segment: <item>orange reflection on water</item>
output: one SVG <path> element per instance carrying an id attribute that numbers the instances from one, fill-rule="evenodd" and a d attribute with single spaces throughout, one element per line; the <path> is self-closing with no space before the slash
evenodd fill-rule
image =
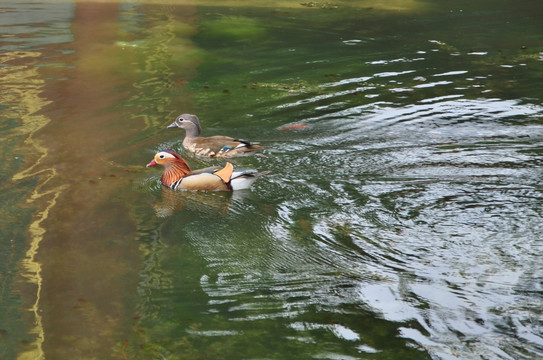
<path id="1" fill-rule="evenodd" d="M 163 10 L 166 21 L 159 25 L 151 35 L 156 37 L 158 53 L 144 53 L 143 69 L 150 79 L 142 79 L 139 59 L 141 52 L 125 49 L 117 43 L 120 37 L 119 3 L 96 3 L 77 2 L 70 26 L 74 41 L 68 44 L 49 45 L 41 52 L 16 52 L 3 54 L 2 61 L 11 65 L 0 69 L 4 91 L 0 96 L 3 103 L 18 104 L 8 109 L 10 118 L 17 119 L 20 125 L 6 136 L 24 138 L 20 151 L 25 154 L 25 166 L 12 177 L 14 185 L 31 180 L 37 182 L 26 200 L 37 211 L 27 230 L 29 241 L 26 257 L 22 262 L 24 281 L 19 282 L 20 291 L 30 311 L 27 321 L 32 342 L 19 351 L 18 359 L 76 359 L 121 357 L 122 347 L 133 336 L 138 296 L 137 287 L 142 254 L 135 239 L 138 230 L 129 203 L 134 192 L 130 182 L 134 177 L 122 159 L 133 151 L 140 152 L 143 144 L 134 140 L 145 127 L 160 127 L 169 120 L 159 117 L 133 116 L 119 104 L 145 104 L 161 101 L 166 113 L 171 106 L 171 99 L 162 95 L 163 77 L 173 76 L 166 60 L 177 54 L 191 54 L 191 43 L 187 40 L 177 41 L 176 47 L 169 46 L 179 28 L 179 18 L 175 18 L 165 6 Z M 183 62 L 183 78 L 194 72 L 195 58 Z M 53 60 L 58 66 L 42 66 L 51 53 L 59 49 L 65 50 Z M 184 8 L 187 17 L 194 16 L 189 8 Z"/>
<path id="2" fill-rule="evenodd" d="M 40 132 L 40 137 L 48 140 L 48 164 L 58 171 L 57 181 L 65 186 L 46 224 L 46 232 L 37 256 L 42 264 L 42 289 L 41 304 L 45 337 L 42 348 L 48 358 L 105 358 L 110 356 L 116 344 L 127 336 L 125 322 L 132 310 L 124 294 L 134 292 L 137 284 L 137 273 L 131 268 L 139 263 L 139 257 L 133 239 L 135 229 L 122 204 L 110 203 L 118 188 L 126 184 L 118 175 L 112 173 L 107 162 L 100 160 L 107 157 L 108 149 L 126 135 L 112 129 L 117 118 L 116 114 L 104 110 L 115 105 L 125 94 L 114 89 L 124 86 L 116 73 L 123 59 L 114 45 L 118 32 L 118 4 L 106 3 L 102 4 L 78 3 L 75 8 L 71 28 L 74 40 L 69 46 L 73 53 L 64 56 L 63 62 L 69 65 L 65 71 L 67 80 L 55 83 L 48 87 L 46 93 L 54 102 L 43 111 L 55 119 Z"/>
<path id="3" fill-rule="evenodd" d="M 55 206 L 58 196 L 65 187 L 61 186 L 47 188 L 47 183 L 57 175 L 54 168 L 44 169 L 40 167 L 42 160 L 48 155 L 47 148 L 35 136 L 37 131 L 51 121 L 48 117 L 36 113 L 50 103 L 42 94 L 45 81 L 41 80 L 36 68 L 31 65 L 32 61 L 42 55 L 38 52 L 28 51 L 15 51 L 2 54 L 1 62 L 11 66 L 0 67 L 0 82 L 3 90 L 0 94 L 0 102 L 10 104 L 18 104 L 18 107 L 11 107 L 6 110 L 8 117 L 18 118 L 21 126 L 14 129 L 4 136 L 4 140 L 13 137 L 25 137 L 25 151 L 28 155 L 26 161 L 29 166 L 11 177 L 14 183 L 39 176 L 40 180 L 27 199 L 28 203 L 39 208 L 29 226 L 29 247 L 24 258 L 21 262 L 22 276 L 29 281 L 21 286 L 21 292 L 30 299 L 29 316 L 28 323 L 32 325 L 29 331 L 34 338 L 19 355 L 18 359 L 40 359 L 44 358 L 42 346 L 45 336 L 39 308 L 42 287 L 41 264 L 35 259 L 45 231 L 42 224 L 48 217 L 51 209 Z M 19 160 L 4 156 L 5 161 L 17 161 Z"/>

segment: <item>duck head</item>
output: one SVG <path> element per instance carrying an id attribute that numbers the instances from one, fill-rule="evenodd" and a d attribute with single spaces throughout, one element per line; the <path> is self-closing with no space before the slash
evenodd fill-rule
<path id="1" fill-rule="evenodd" d="M 196 115 L 192 114 L 180 114 L 173 123 L 166 127 L 169 128 L 173 128 L 177 127 L 187 129 L 196 128 L 200 129 L 201 128 L 200 124 L 199 119 Z"/>
<path id="2" fill-rule="evenodd" d="M 172 150 L 161 150 L 155 154 L 154 158 L 145 167 L 150 167 L 158 165 L 161 165 L 165 167 L 169 167 L 173 164 L 180 164 L 178 163 L 186 164 L 185 160 L 178 154 Z"/>
<path id="3" fill-rule="evenodd" d="M 154 157 L 146 166 L 151 167 L 158 165 L 162 165 L 164 168 L 164 172 L 161 178 L 161 181 L 164 185 L 169 186 L 174 182 L 190 174 L 191 170 L 189 166 L 185 160 L 178 154 L 172 150 L 163 150 L 156 153 Z"/>
<path id="4" fill-rule="evenodd" d="M 146 165 L 146 167 L 150 167 L 158 165 L 160 165 L 164 166 L 169 162 L 175 161 L 176 157 L 176 153 L 170 150 L 164 150 L 157 153 L 156 153 L 153 159 L 153 160 Z"/>
<path id="5" fill-rule="evenodd" d="M 180 114 L 173 123 L 166 127 L 169 128 L 181 128 L 185 129 L 187 137 L 191 138 L 195 138 L 200 136 L 201 132 L 201 128 L 199 120 L 197 116 L 192 114 Z"/>

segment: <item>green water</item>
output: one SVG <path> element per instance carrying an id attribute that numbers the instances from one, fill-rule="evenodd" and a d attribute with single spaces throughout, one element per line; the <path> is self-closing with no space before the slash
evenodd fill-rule
<path id="1" fill-rule="evenodd" d="M 263 2 L 234 1 L 102 2 L 0 2 L 0 134 L 2 151 L 0 210 L 0 359 L 536 359 L 543 357 L 541 237 L 543 200 L 541 183 L 543 46 L 542 5 L 537 1 L 368 1 Z M 194 168 L 223 164 L 223 160 L 199 158 L 182 150 L 183 131 L 165 129 L 180 113 L 198 113 L 205 135 L 223 134 L 259 142 L 267 148 L 258 156 L 232 159 L 234 166 L 271 170 L 249 190 L 232 193 L 176 193 L 159 186 L 160 170 L 145 167 L 158 149 L 177 149 Z"/>

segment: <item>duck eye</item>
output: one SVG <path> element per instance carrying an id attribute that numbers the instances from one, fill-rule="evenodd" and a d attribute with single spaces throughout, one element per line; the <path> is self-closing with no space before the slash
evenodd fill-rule
<path id="1" fill-rule="evenodd" d="M 160 154 L 159 157 L 160 159 L 164 159 L 165 157 L 165 155 L 164 154 Z"/>

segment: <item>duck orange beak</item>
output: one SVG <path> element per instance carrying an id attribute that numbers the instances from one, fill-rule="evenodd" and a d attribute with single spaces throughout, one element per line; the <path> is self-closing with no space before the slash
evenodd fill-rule
<path id="1" fill-rule="evenodd" d="M 150 167 L 155 166 L 157 165 L 156 161 L 154 159 L 146 165 L 146 167 Z"/>

